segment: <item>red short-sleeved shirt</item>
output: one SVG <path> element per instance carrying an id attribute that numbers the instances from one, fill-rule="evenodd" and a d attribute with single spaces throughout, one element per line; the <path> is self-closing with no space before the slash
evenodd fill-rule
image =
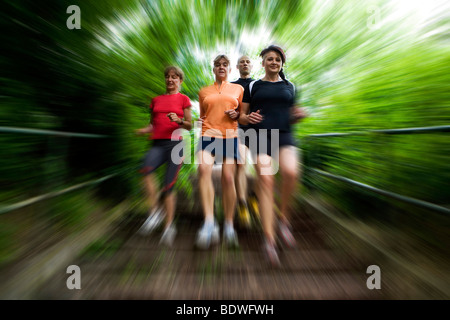
<path id="1" fill-rule="evenodd" d="M 176 122 L 171 122 L 167 114 L 171 112 L 175 112 L 181 120 L 184 116 L 184 109 L 191 106 L 190 100 L 187 96 L 180 93 L 176 93 L 178 94 L 162 95 L 158 96 L 152 99 L 150 106 L 152 113 L 152 118 L 153 132 L 150 138 L 153 139 L 175 139 L 180 140 L 183 138 L 179 135 L 172 137 L 173 131 L 181 127 Z"/>

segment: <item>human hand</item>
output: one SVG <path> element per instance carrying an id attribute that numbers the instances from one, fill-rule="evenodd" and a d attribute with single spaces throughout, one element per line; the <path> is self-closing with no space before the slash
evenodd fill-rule
<path id="1" fill-rule="evenodd" d="M 230 109 L 232 110 L 228 110 L 223 113 L 227 114 L 232 120 L 237 120 L 239 117 L 239 111 L 234 110 L 236 109 Z"/>
<path id="2" fill-rule="evenodd" d="M 302 119 L 306 117 L 307 117 L 307 113 L 305 108 L 303 107 L 294 107 L 292 110 L 291 115 L 291 119 L 295 121 L 301 120 Z"/>
<path id="3" fill-rule="evenodd" d="M 206 116 L 202 116 L 204 117 L 199 117 L 196 121 L 200 122 L 201 126 L 205 120 Z"/>
<path id="4" fill-rule="evenodd" d="M 195 126 L 197 128 L 202 128 L 205 120 L 206 116 L 202 116 L 204 117 L 199 117 L 198 119 L 194 120 Z"/>
<path id="5" fill-rule="evenodd" d="M 256 124 L 261 122 L 262 120 L 263 122 L 263 117 L 260 113 L 260 110 L 255 111 L 257 112 L 253 112 L 248 115 L 248 120 L 250 124 Z"/>
<path id="6" fill-rule="evenodd" d="M 171 122 L 176 122 L 178 124 L 182 124 L 182 119 L 180 119 L 176 113 L 172 112 L 167 114 L 167 118 L 168 116 Z"/>

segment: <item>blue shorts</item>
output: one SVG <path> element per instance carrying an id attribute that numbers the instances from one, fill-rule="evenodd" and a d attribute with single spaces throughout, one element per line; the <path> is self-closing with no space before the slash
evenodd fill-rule
<path id="1" fill-rule="evenodd" d="M 239 149 L 238 144 L 238 138 L 232 138 L 224 139 L 205 136 L 201 136 L 199 143 L 198 151 L 203 150 L 210 152 L 215 158 L 215 163 L 220 164 L 225 163 L 224 158 L 233 159 L 237 161 L 240 161 Z"/>
<path id="2" fill-rule="evenodd" d="M 239 126 L 238 134 L 240 143 L 243 144 L 248 148 L 249 148 L 249 137 L 246 136 L 245 133 L 249 128 L 246 126 L 241 126 L 240 128 Z"/>

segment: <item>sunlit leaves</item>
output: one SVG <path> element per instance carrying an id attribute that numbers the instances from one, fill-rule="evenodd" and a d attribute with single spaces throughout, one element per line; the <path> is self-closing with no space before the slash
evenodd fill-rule
<path id="1" fill-rule="evenodd" d="M 310 117 L 294 128 L 298 136 L 327 131 L 344 131 L 449 124 L 449 75 L 448 18 L 443 14 L 449 7 L 447 1 L 401 1 L 379 0 L 366 1 L 350 0 L 341 1 L 223 0 L 115 0 L 111 1 L 49 1 L 45 2 L 9 1 L 2 15 L 2 27 L 9 32 L 2 34 L 3 54 L 1 62 L 3 91 L 2 124 L 105 133 L 113 135 L 117 140 L 114 148 L 105 151 L 116 167 L 122 160 L 125 166 L 137 165 L 146 140 L 136 140 L 132 131 L 148 123 L 148 106 L 152 97 L 164 93 L 163 69 L 168 64 L 180 65 L 186 76 L 181 90 L 195 103 L 201 87 L 212 82 L 211 62 L 217 53 L 226 53 L 233 57 L 245 52 L 254 59 L 255 71 L 261 60 L 258 54 L 262 48 L 274 42 L 285 48 L 288 60 L 285 69 L 287 76 L 301 91 L 300 102 L 309 109 Z M 77 4 L 81 10 L 81 30 L 66 29 L 66 7 Z M 262 74 L 260 69 L 252 75 L 256 78 Z M 346 164 L 338 163 L 344 173 Z"/>

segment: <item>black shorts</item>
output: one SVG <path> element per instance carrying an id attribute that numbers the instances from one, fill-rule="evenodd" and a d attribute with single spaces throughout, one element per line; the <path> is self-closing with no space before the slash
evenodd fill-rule
<path id="1" fill-rule="evenodd" d="M 141 174 L 146 175 L 151 174 L 163 164 L 167 162 L 167 166 L 164 183 L 163 193 L 171 192 L 174 186 L 180 169 L 182 165 L 183 150 L 184 142 L 182 141 L 174 141 L 167 139 L 158 139 L 154 140 L 151 148 L 144 157 L 141 169 Z M 172 156 L 172 151 L 177 145 L 181 152 L 176 152 Z"/>
<path id="2" fill-rule="evenodd" d="M 205 150 L 211 153 L 215 158 L 215 162 L 218 164 L 224 163 L 226 158 L 233 159 L 240 162 L 240 158 L 238 144 L 238 138 L 232 138 L 224 139 L 205 136 L 201 136 L 199 143 L 198 151 Z"/>
<path id="3" fill-rule="evenodd" d="M 295 146 L 296 144 L 291 132 L 278 132 L 278 137 L 275 131 L 267 130 L 257 130 L 256 139 L 249 139 L 249 143 L 248 147 L 253 156 L 256 156 L 262 154 L 266 154 L 270 156 L 277 156 L 281 147 L 290 145 Z"/>

